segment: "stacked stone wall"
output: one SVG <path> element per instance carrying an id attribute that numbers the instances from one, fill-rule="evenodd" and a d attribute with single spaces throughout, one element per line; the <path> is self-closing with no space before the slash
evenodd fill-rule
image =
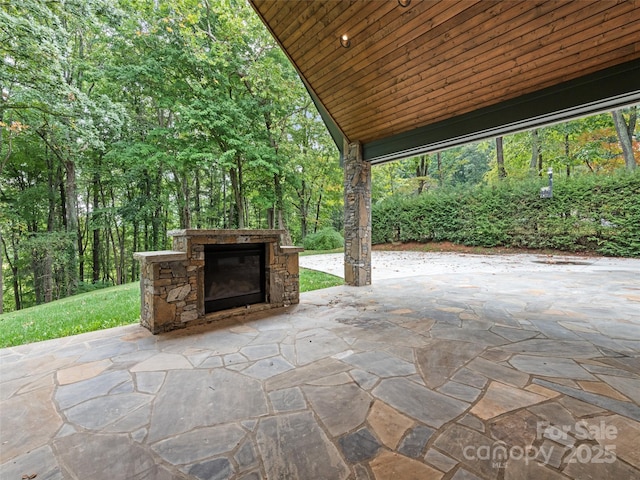
<path id="1" fill-rule="evenodd" d="M 267 280 L 265 287 L 266 303 L 260 305 L 260 310 L 284 307 L 299 303 L 299 269 L 298 254 L 302 249 L 295 247 L 281 246 L 282 231 L 183 230 L 170 232 L 173 237 L 173 251 L 136 253 L 135 257 L 141 262 L 141 324 L 154 333 L 159 333 L 185 327 L 189 325 L 227 318 L 238 314 L 238 309 L 206 314 L 204 308 L 204 283 L 205 245 L 251 243 L 261 243 L 266 245 L 266 258 L 265 273 Z"/>

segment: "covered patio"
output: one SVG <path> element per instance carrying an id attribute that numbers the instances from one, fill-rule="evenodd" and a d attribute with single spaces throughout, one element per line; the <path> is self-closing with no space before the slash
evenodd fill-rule
<path id="1" fill-rule="evenodd" d="M 345 286 L 303 294 L 298 305 L 267 315 L 247 313 L 243 318 L 154 335 L 137 325 L 0 350 L 0 477 L 10 479 L 353 479 L 632 479 L 640 477 L 640 261 L 587 258 L 579 260 L 541 256 L 529 261 L 498 262 L 496 257 L 461 257 L 443 273 L 430 272 L 428 260 L 402 274 L 403 262 L 391 264 L 392 276 L 372 266 L 370 211 L 370 165 L 640 102 L 640 23 L 636 2 L 578 1 L 316 1 L 249 0 L 296 67 L 341 152 L 345 173 Z"/>
<path id="2" fill-rule="evenodd" d="M 282 0 L 248 0 L 298 72 L 341 153 L 344 168 L 345 246 L 345 282 L 358 286 L 371 284 L 371 165 L 442 150 L 449 147 L 523 131 L 579 117 L 614 110 L 640 102 L 640 18 L 637 1 L 563 0 L 542 1 L 444 0 L 433 1 L 405 0 L 316 0 L 305 2 Z"/>
<path id="3" fill-rule="evenodd" d="M 375 251 L 375 283 L 368 287 L 339 287 L 302 294 L 301 304 L 269 317 L 249 314 L 238 321 L 170 332 L 155 336 L 136 325 L 0 350 L 1 478 L 76 479 L 422 479 L 632 479 L 640 477 L 640 458 L 637 447 L 640 436 L 640 289 L 640 260 L 536 256 L 492 256 L 404 253 L 406 266 Z M 442 267 L 430 272 L 430 263 Z"/>

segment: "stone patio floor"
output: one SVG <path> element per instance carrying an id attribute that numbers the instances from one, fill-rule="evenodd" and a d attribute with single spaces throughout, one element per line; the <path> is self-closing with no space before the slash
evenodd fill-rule
<path id="1" fill-rule="evenodd" d="M 304 479 L 618 479 L 640 479 L 640 261 L 587 258 L 515 257 L 450 256 L 447 269 L 429 271 L 429 262 L 406 278 L 384 278 L 384 267 L 402 275 L 402 266 L 380 258 L 371 288 L 339 287 L 303 294 L 299 305 L 269 316 L 247 316 L 234 322 L 215 324 L 154 336 L 136 325 L 0 350 L 0 479 Z"/>

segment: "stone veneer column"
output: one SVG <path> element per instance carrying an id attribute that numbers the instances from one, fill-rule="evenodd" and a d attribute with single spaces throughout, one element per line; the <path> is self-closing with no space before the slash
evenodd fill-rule
<path id="1" fill-rule="evenodd" d="M 362 148 L 360 143 L 353 143 L 347 144 L 345 141 L 344 156 L 344 181 L 345 237 L 345 283 L 354 286 L 363 286 L 371 284 L 371 163 L 362 160 Z"/>

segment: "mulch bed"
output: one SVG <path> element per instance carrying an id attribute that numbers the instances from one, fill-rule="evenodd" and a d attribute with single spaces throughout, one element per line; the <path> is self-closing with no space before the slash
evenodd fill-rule
<path id="1" fill-rule="evenodd" d="M 513 254 L 531 254 L 557 256 L 557 255 L 568 256 L 590 257 L 603 256 L 595 252 L 583 251 L 585 252 L 571 252 L 549 249 L 532 249 L 501 247 L 493 247 L 489 248 L 485 247 L 460 245 L 450 242 L 429 242 L 425 243 L 413 242 L 394 242 L 390 243 L 373 245 L 372 250 L 389 251 L 413 251 L 436 252 L 450 252 L 470 254 L 496 255 Z"/>

